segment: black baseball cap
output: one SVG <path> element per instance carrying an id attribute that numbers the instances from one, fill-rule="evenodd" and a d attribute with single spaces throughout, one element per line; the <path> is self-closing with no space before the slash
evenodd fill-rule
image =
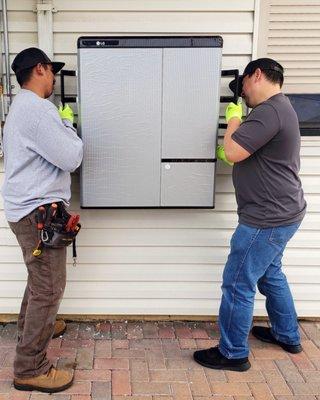
<path id="1" fill-rule="evenodd" d="M 268 58 L 260 58 L 250 62 L 245 68 L 243 74 L 239 76 L 238 83 L 238 90 L 236 94 L 237 84 L 236 79 L 230 82 L 229 86 L 233 93 L 241 97 L 243 82 L 243 78 L 247 75 L 252 75 L 258 67 L 263 71 L 274 71 L 279 73 L 283 77 L 284 70 L 282 66 L 276 61 L 272 59 Z"/>
<path id="2" fill-rule="evenodd" d="M 55 74 L 58 72 L 64 67 L 65 63 L 61 62 L 52 62 L 49 58 L 43 51 L 38 48 L 31 47 L 26 49 L 25 49 L 18 53 L 12 63 L 11 67 L 14 72 L 18 73 L 23 70 L 29 68 L 36 66 L 38 63 L 45 64 L 52 64 L 53 73 Z"/>

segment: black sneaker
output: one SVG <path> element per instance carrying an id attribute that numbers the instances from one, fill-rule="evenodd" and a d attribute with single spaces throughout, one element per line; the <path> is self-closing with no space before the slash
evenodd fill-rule
<path id="1" fill-rule="evenodd" d="M 229 359 L 223 356 L 217 347 L 213 347 L 205 350 L 196 351 L 194 354 L 194 360 L 201 365 L 208 368 L 215 369 L 219 369 L 235 371 L 245 371 L 249 369 L 251 365 L 247 357 L 238 359 Z"/>
<path id="2" fill-rule="evenodd" d="M 271 343 L 275 344 L 281 347 L 286 351 L 290 353 L 296 354 L 302 352 L 302 347 L 300 344 L 296 345 L 287 344 L 283 342 L 278 341 L 272 334 L 271 332 L 271 328 L 267 327 L 255 326 L 252 329 L 252 335 L 258 339 L 264 342 Z"/>

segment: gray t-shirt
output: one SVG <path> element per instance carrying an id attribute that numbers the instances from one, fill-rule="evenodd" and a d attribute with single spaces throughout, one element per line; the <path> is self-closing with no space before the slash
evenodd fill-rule
<path id="1" fill-rule="evenodd" d="M 251 154 L 248 158 L 235 164 L 233 170 L 233 179 L 238 207 L 239 222 L 253 227 L 264 228 L 285 225 L 301 221 L 305 215 L 306 205 L 300 179 L 298 175 L 300 167 L 300 134 L 297 116 L 288 98 L 280 92 L 254 108 L 246 119 L 233 134 L 232 139 Z"/>
<path id="2" fill-rule="evenodd" d="M 76 169 L 81 163 L 83 152 L 83 145 L 71 123 L 66 120 L 62 121 L 55 106 L 49 101 L 40 97 L 30 90 L 22 89 L 15 97 L 6 120 L 4 128 L 4 147 L 5 177 L 2 189 L 2 195 L 4 199 L 4 208 L 7 220 L 15 223 L 41 205 L 57 201 L 62 201 L 67 205 L 71 196 L 70 187 L 71 180 L 70 172 Z"/>

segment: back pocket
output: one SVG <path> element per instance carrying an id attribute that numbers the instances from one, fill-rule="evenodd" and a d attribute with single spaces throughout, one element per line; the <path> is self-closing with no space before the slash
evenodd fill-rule
<path id="1" fill-rule="evenodd" d="M 287 244 L 288 241 L 292 238 L 299 227 L 300 226 L 300 222 L 294 224 L 283 226 L 272 228 L 269 239 L 270 242 L 278 246 L 283 247 Z"/>

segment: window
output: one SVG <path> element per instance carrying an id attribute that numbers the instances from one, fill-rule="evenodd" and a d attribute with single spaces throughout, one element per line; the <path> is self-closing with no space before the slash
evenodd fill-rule
<path id="1" fill-rule="evenodd" d="M 287 94 L 298 116 L 301 134 L 303 136 L 320 136 L 320 94 Z"/>

